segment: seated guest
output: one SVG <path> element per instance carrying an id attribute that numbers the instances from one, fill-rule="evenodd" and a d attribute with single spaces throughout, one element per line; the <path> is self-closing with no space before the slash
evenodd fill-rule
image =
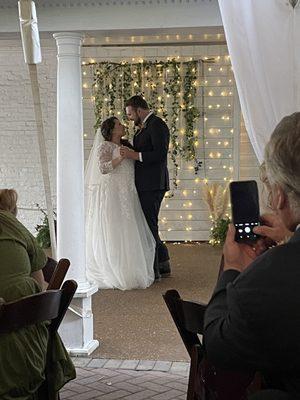
<path id="1" fill-rule="evenodd" d="M 259 242 L 253 247 L 235 242 L 235 227 L 230 225 L 224 247 L 224 271 L 220 277 L 215 290 L 206 310 L 204 340 L 208 360 L 217 366 L 226 369 L 250 372 L 261 371 L 267 388 L 283 390 L 293 398 L 300 398 L 300 235 L 300 112 L 284 117 L 276 127 L 265 149 L 265 168 L 270 190 L 270 201 L 275 217 L 266 221 L 268 226 L 257 229 L 257 233 L 266 233 L 277 242 L 294 232 L 293 236 L 282 244 L 275 246 L 260 254 Z"/>
<path id="2" fill-rule="evenodd" d="M 46 262 L 46 257 L 43 251 L 37 244 L 36 240 L 24 226 L 16 219 L 17 205 L 17 194 L 14 190 L 2 189 L 0 194 L 0 297 L 6 302 L 14 301 L 22 297 L 38 293 L 46 286 L 43 276 L 42 269 Z M 46 358 L 48 339 L 48 333 L 47 324 L 43 323 L 24 328 L 12 333 L 0 335 L 0 399 L 10 400 L 15 399 L 29 400 L 36 399 L 35 394 L 45 378 Z M 75 377 L 74 367 L 58 337 L 56 337 L 53 354 L 48 359 L 57 372 L 51 375 L 55 377 L 51 383 L 52 389 L 57 391 L 69 380 Z"/>

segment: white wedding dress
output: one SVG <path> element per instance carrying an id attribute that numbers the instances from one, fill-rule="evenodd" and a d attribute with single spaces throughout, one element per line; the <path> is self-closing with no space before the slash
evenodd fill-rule
<path id="1" fill-rule="evenodd" d="M 98 133 L 88 161 L 85 177 L 86 205 L 86 240 L 87 274 L 88 280 L 97 284 L 99 288 L 116 288 L 124 290 L 139 288 L 145 288 L 151 285 L 154 280 L 153 266 L 155 253 L 155 241 L 147 223 L 140 204 L 134 181 L 134 160 L 125 159 L 113 170 L 112 165 L 112 160 L 120 155 L 120 147 L 114 143 L 106 141 L 100 142 L 100 133 Z"/>

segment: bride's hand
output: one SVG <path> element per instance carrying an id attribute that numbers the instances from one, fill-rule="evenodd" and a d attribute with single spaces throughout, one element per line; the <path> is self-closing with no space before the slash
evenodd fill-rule
<path id="1" fill-rule="evenodd" d="M 130 148 L 129 150 L 129 148 L 125 146 L 121 146 L 120 149 L 120 155 L 124 158 L 129 158 L 128 155 L 131 150 Z"/>

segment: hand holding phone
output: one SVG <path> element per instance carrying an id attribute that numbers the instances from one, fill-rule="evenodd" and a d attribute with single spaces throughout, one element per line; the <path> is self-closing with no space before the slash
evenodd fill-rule
<path id="1" fill-rule="evenodd" d="M 232 220 L 236 230 L 235 240 L 238 242 L 252 242 L 258 240 L 259 236 L 253 232 L 253 228 L 259 225 L 259 203 L 258 190 L 256 181 L 253 180 L 249 181 L 235 181 L 230 183 L 230 191 L 232 215 Z"/>

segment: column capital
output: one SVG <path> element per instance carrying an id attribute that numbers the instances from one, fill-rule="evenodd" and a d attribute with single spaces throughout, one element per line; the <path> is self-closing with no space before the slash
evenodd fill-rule
<path id="1" fill-rule="evenodd" d="M 54 33 L 53 36 L 56 41 L 56 43 L 58 51 L 58 56 L 80 56 L 80 51 L 82 43 L 83 43 L 84 35 L 80 33 L 76 32 L 61 32 L 57 33 Z"/>

